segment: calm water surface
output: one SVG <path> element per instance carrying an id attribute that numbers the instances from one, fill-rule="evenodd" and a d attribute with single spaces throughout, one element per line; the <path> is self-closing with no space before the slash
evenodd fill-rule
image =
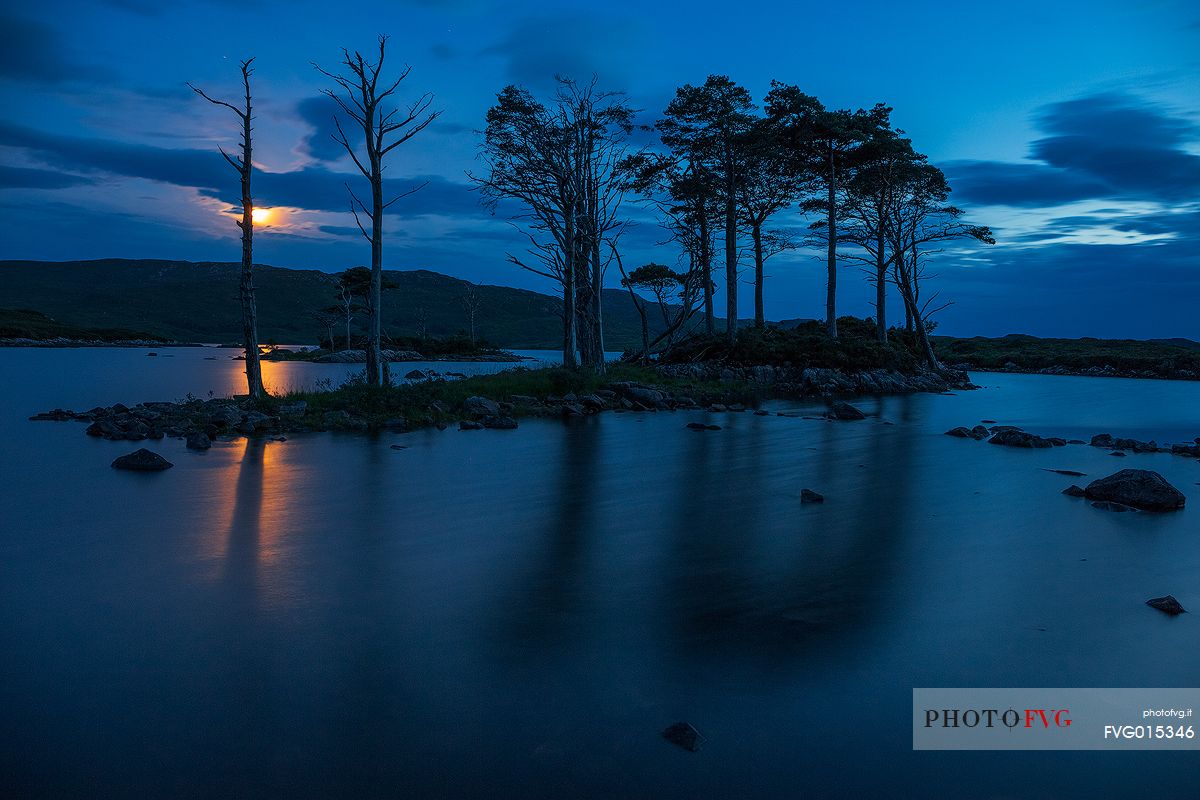
<path id="1" fill-rule="evenodd" d="M 910 736 L 911 689 L 916 686 L 1195 686 L 1200 680 L 1200 613 L 1167 618 L 1142 602 L 1168 592 L 1200 611 L 1200 463 L 1159 453 L 1118 459 L 1085 445 L 1028 452 L 943 436 L 943 430 L 987 418 L 1070 439 L 1099 432 L 1176 442 L 1200 435 L 1200 383 L 980 374 L 983 391 L 861 401 L 872 417 L 858 424 L 706 412 L 604 415 L 575 422 L 527 421 L 516 431 L 294 436 L 283 443 L 223 442 L 200 454 L 171 439 L 147 444 L 177 463 L 169 472 L 145 475 L 112 471 L 108 462 L 133 446 L 85 437 L 80 423 L 27 423 L 36 410 L 230 393 L 243 379 L 230 351 L 40 350 L 0 349 L 3 532 L 0 536 L 0 795 L 41 797 L 502 797 L 929 796 L 933 797 L 1194 796 L 1200 761 L 1195 753 L 914 753 Z M 1105 513 L 1059 494 L 1071 480 L 1040 468 L 1081 469 L 1092 479 L 1126 466 L 1156 469 L 1188 495 L 1188 509 L 1167 515 Z M 340 365 L 266 364 L 268 385 L 298 388 L 352 370 Z M 689 754 L 662 741 L 661 729 L 687 719 L 709 738 L 701 753 Z M 804 486 L 825 494 L 824 506 L 800 506 Z M 684 430 L 694 419 L 719 422 L 719 433 Z M 430 364 L 443 372 L 495 366 Z"/>

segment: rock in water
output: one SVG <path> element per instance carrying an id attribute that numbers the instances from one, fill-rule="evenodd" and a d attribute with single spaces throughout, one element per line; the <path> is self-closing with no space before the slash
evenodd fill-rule
<path id="1" fill-rule="evenodd" d="M 459 430 L 482 430 L 484 427 L 481 422 L 466 420 L 461 420 L 459 423 Z"/>
<path id="2" fill-rule="evenodd" d="M 1093 481 L 1085 489 L 1086 498 L 1098 501 L 1117 503 L 1145 510 L 1161 512 L 1182 509 L 1186 501 L 1185 496 L 1155 471 L 1136 469 L 1124 469 L 1110 476 Z"/>
<path id="3" fill-rule="evenodd" d="M 801 503 L 824 503 L 824 496 L 808 488 L 804 488 L 801 492 Z"/>
<path id="4" fill-rule="evenodd" d="M 839 401 L 833 404 L 830 411 L 826 413 L 827 418 L 845 421 L 864 420 L 866 416 L 861 410 L 848 403 Z"/>
<path id="5" fill-rule="evenodd" d="M 158 471 L 168 469 L 174 466 L 173 464 L 155 452 L 143 448 L 131 453 L 117 458 L 111 463 L 113 468 L 138 471 Z"/>
<path id="6" fill-rule="evenodd" d="M 1060 469 L 1046 468 L 1042 468 L 1043 471 L 1053 472 L 1054 473 L 1067 476 L 1080 477 L 1085 476 L 1085 473 L 1073 470 Z"/>
<path id="7" fill-rule="evenodd" d="M 945 435 L 961 438 L 972 438 L 971 430 L 963 426 L 959 426 L 945 432 Z"/>
<path id="8" fill-rule="evenodd" d="M 691 724 L 684 722 L 678 722 L 665 729 L 662 733 L 663 738 L 669 742 L 690 752 L 698 752 L 705 738 Z"/>
<path id="9" fill-rule="evenodd" d="M 992 444 L 1003 445 L 1015 447 L 1038 448 L 1048 448 L 1053 446 L 1052 442 L 1039 436 L 1017 429 L 1007 428 L 998 431 L 988 441 Z"/>
<path id="10" fill-rule="evenodd" d="M 1085 497 L 1086 495 L 1085 490 L 1077 485 L 1072 484 L 1072 485 L 1063 490 L 1062 494 L 1074 497 Z"/>
<path id="11" fill-rule="evenodd" d="M 186 441 L 186 446 L 188 449 L 205 450 L 211 448 L 211 441 L 206 433 L 199 431 L 193 431 L 187 434 Z"/>
<path id="12" fill-rule="evenodd" d="M 478 396 L 470 396 L 464 402 L 464 408 L 467 413 L 479 416 L 501 416 L 501 410 L 498 403 L 490 399 Z"/>
<path id="13" fill-rule="evenodd" d="M 1173 616 L 1187 612 L 1173 595 L 1168 595 L 1163 597 L 1153 598 L 1146 601 L 1146 604 L 1167 614 Z"/>

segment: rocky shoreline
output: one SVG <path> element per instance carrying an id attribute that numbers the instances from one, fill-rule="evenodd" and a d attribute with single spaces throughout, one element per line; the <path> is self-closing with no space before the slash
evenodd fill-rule
<path id="1" fill-rule="evenodd" d="M 437 400 L 426 401 L 415 414 L 378 418 L 349 409 L 319 410 L 303 400 L 289 402 L 286 398 L 257 405 L 246 398 L 144 402 L 131 407 L 121 404 L 80 412 L 58 409 L 33 415 L 32 421 L 77 421 L 89 423 L 86 434 L 112 440 L 135 441 L 168 437 L 186 439 L 190 448 L 203 449 L 220 436 L 279 436 L 298 432 L 399 430 L 456 425 L 464 429 L 518 427 L 518 417 L 579 417 L 602 412 L 657 411 L 704 408 L 717 412 L 751 411 L 745 401 L 749 396 L 800 399 L 921 392 L 942 392 L 973 387 L 965 373 L 948 373 L 945 377 L 929 371 L 910 375 L 884 370 L 847 373 L 836 370 L 763 366 L 736 368 L 715 363 L 659 366 L 655 372 L 666 381 L 684 379 L 707 385 L 673 392 L 659 385 L 630 381 L 613 381 L 591 392 L 541 396 L 513 394 L 502 400 L 473 395 L 454 407 Z M 834 403 L 830 416 L 835 419 L 860 419 L 863 415 L 847 403 Z M 413 372 L 407 377 L 428 379 L 422 384 L 443 383 L 443 379 Z"/>
<path id="2" fill-rule="evenodd" d="M 406 350 L 390 350 L 386 349 L 382 351 L 385 360 L 390 363 L 411 362 L 453 362 L 476 363 L 518 363 L 532 359 L 503 351 L 497 353 L 424 355 L 416 351 Z M 351 349 L 319 355 L 309 359 L 291 357 L 285 360 L 308 360 L 314 363 L 366 363 L 366 354 L 364 350 Z M 265 356 L 263 360 L 276 360 Z"/>
<path id="3" fill-rule="evenodd" d="M 964 370 L 947 369 L 940 373 L 924 369 L 911 374 L 885 369 L 879 369 L 850 372 L 826 368 L 765 365 L 743 366 L 706 362 L 688 364 L 659 365 L 656 369 L 663 376 L 733 383 L 740 382 L 769 389 L 774 396 L 797 399 L 801 398 L 919 393 L 939 393 L 955 390 L 978 389 Z"/>
<path id="4" fill-rule="evenodd" d="M 1011 362 L 1002 366 L 980 367 L 964 362 L 953 365 L 953 369 L 975 372 L 1091 377 L 1169 380 L 1200 380 L 1200 374 L 1187 369 L 1173 370 L 1166 373 L 1149 370 L 1124 370 L 1108 365 L 1074 369 L 1061 365 L 1039 368 L 1023 367 Z"/>

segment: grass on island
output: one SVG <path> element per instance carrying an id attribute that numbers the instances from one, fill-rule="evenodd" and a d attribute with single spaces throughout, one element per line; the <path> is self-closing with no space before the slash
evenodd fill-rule
<path id="1" fill-rule="evenodd" d="M 890 329 L 888 344 L 878 343 L 874 321 L 852 317 L 839 317 L 839 339 L 831 339 L 822 323 L 809 321 L 787 329 L 769 325 L 763 329 L 748 327 L 740 330 L 735 344 L 731 346 L 722 332 L 712 336 L 696 335 L 676 344 L 663 359 L 662 363 L 682 363 L 717 360 L 736 365 L 748 366 L 763 365 L 827 368 L 855 371 L 887 369 L 909 374 L 916 372 L 918 366 L 915 335 Z"/>
<path id="2" fill-rule="evenodd" d="M 995 338 L 976 337 L 970 338 L 932 337 L 942 362 L 950 364 L 966 362 L 980 369 L 1003 369 L 1010 363 L 1022 370 L 1036 370 L 1060 366 L 1076 372 L 1095 367 L 1110 366 L 1117 370 L 1131 372 L 1147 372 L 1169 378 L 1184 369 L 1200 376 L 1200 351 L 1182 344 L 1161 341 L 1109 340 L 1092 338 L 1068 339 L 1041 338 L 1018 334 Z"/>
<path id="3" fill-rule="evenodd" d="M 269 413 L 284 405 L 304 401 L 307 405 L 305 420 L 315 424 L 322 422 L 325 413 L 343 411 L 370 425 L 383 425 L 402 417 L 414 424 L 433 422 L 452 422 L 462 418 L 462 405 L 468 397 L 479 396 L 506 403 L 514 394 L 543 399 L 571 394 L 583 396 L 616 382 L 629 381 L 656 387 L 678 395 L 688 395 L 700 403 L 718 398 L 726 401 L 752 402 L 757 395 L 746 384 L 665 377 L 648 367 L 622 363 L 609 364 L 605 375 L 556 367 L 532 368 L 517 367 L 490 374 L 454 380 L 430 380 L 384 387 L 370 387 L 359 376 L 338 387 L 313 391 L 294 391 L 260 401 L 259 408 Z M 518 405 L 513 410 L 514 417 L 531 411 Z"/>
<path id="4" fill-rule="evenodd" d="M 382 344 L 383 350 L 412 351 L 433 359 L 445 359 L 449 357 L 462 357 L 466 359 L 493 356 L 511 356 L 512 354 L 481 339 L 473 341 L 465 333 L 448 336 L 411 336 L 389 337 Z M 361 350 L 365 348 L 365 338 L 352 336 L 349 349 L 344 338 L 335 337 L 332 349 L 327 337 L 323 337 L 319 347 L 311 347 L 302 351 L 277 348 L 271 349 L 261 357 L 271 361 L 310 361 L 321 356 L 350 349 Z"/>

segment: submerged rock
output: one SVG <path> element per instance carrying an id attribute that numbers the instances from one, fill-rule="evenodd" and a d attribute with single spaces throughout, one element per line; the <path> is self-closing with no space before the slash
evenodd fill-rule
<path id="1" fill-rule="evenodd" d="M 1146 601 L 1146 605 L 1153 607 L 1169 615 L 1174 616 L 1186 612 L 1178 600 L 1171 595 L 1154 598 Z"/>
<path id="2" fill-rule="evenodd" d="M 1131 507 L 1120 503 L 1109 501 L 1096 501 L 1091 503 L 1092 507 L 1102 510 L 1117 512 L 1127 512 L 1133 510 Z"/>
<path id="3" fill-rule="evenodd" d="M 666 728 L 662 733 L 663 738 L 669 742 L 690 752 L 696 752 L 700 750 L 702 744 L 705 740 L 696 728 L 686 722 L 678 722 Z"/>
<path id="4" fill-rule="evenodd" d="M 805 488 L 801 490 L 800 498 L 802 503 L 824 503 L 824 496 L 808 488 Z"/>
<path id="5" fill-rule="evenodd" d="M 1125 469 L 1106 477 L 1092 482 L 1085 489 L 1086 496 L 1092 500 L 1117 503 L 1145 510 L 1160 512 L 1182 509 L 1186 501 L 1185 496 L 1155 471 L 1136 469 Z"/>
<path id="6" fill-rule="evenodd" d="M 864 420 L 867 416 L 860 410 L 854 406 L 848 403 L 839 401 L 834 403 L 831 408 L 826 414 L 827 418 L 844 421 Z"/>
<path id="7" fill-rule="evenodd" d="M 113 468 L 126 470 L 141 471 L 159 471 L 168 469 L 175 466 L 159 454 L 143 448 L 132 453 L 118 457 L 110 464 Z"/>
<path id="8" fill-rule="evenodd" d="M 1015 447 L 1036 448 L 1049 448 L 1054 446 L 1050 440 L 1025 431 L 1013 428 L 1005 428 L 995 433 L 988 441 L 992 444 Z"/>

